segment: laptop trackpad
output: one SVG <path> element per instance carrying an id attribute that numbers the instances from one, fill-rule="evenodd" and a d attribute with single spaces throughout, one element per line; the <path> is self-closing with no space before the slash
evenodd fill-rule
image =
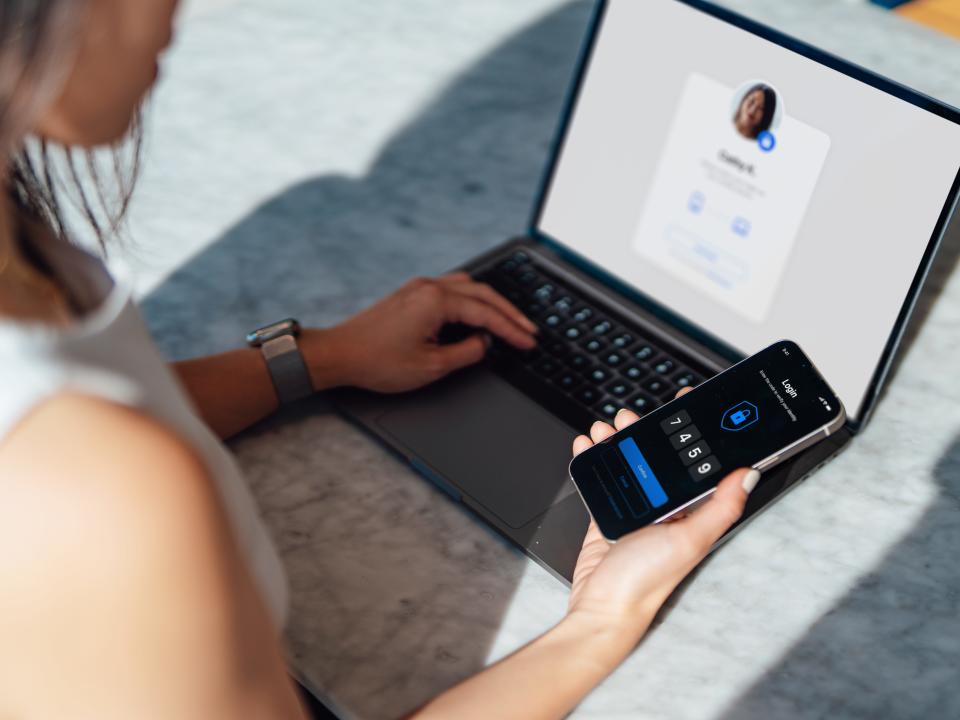
<path id="1" fill-rule="evenodd" d="M 487 370 L 477 368 L 413 394 L 395 397 L 396 407 L 378 418 L 378 425 L 452 484 L 514 529 L 521 527 L 575 490 L 567 475 L 573 432 L 568 426 L 504 381 Z"/>

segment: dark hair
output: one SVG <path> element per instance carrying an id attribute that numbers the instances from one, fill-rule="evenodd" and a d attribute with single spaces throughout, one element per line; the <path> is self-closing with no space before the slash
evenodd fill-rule
<path id="1" fill-rule="evenodd" d="M 764 83 L 757 83 L 751 87 L 743 96 L 734 115 L 734 121 L 735 123 L 748 97 L 757 91 L 761 91 L 764 96 L 764 111 L 761 120 L 753 129 L 755 139 L 760 133 L 770 130 L 777 108 L 777 96 L 773 88 Z"/>
<path id="2" fill-rule="evenodd" d="M 137 117 L 127 142 L 100 153 L 58 146 L 41 139 L 25 143 L 13 157 L 8 167 L 8 189 L 15 206 L 30 218 L 42 222 L 64 240 L 70 240 L 71 232 L 65 213 L 65 203 L 69 202 L 78 210 L 91 229 L 102 250 L 106 251 L 109 240 L 121 234 L 124 220 L 140 168 L 140 156 L 143 139 L 141 123 Z"/>
<path id="3" fill-rule="evenodd" d="M 31 138 L 27 136 L 41 111 L 54 100 L 70 70 L 70 60 L 77 41 L 76 32 L 86 4 L 85 0 L 0 0 L 0 147 L 7 159 L 7 191 L 18 210 L 29 218 L 43 223 L 65 240 L 70 235 L 65 212 L 68 203 L 74 206 L 88 223 L 103 250 L 108 239 L 119 233 L 138 172 L 142 135 L 139 117 L 134 123 L 130 141 L 106 151 L 94 151 L 56 146 L 41 138 Z"/>

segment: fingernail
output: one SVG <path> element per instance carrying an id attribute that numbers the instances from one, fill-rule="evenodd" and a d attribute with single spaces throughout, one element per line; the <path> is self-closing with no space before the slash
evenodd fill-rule
<path id="1" fill-rule="evenodd" d="M 761 474 L 758 470 L 752 469 L 746 473 L 743 478 L 742 483 L 743 490 L 749 495 L 755 488 L 759 481 Z"/>
<path id="2" fill-rule="evenodd" d="M 622 408 L 618 410 L 615 417 L 619 417 L 620 415 L 626 411 L 626 409 L 624 408 Z"/>

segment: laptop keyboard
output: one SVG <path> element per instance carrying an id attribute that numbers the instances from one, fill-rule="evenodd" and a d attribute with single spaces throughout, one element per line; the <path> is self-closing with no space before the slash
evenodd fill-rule
<path id="1" fill-rule="evenodd" d="M 511 301 L 539 326 L 538 348 L 525 353 L 497 340 L 490 351 L 492 367 L 518 388 L 530 395 L 576 426 L 596 419 L 611 420 L 621 408 L 629 408 L 642 416 L 672 399 L 680 388 L 701 383 L 703 375 L 637 330 L 552 275 L 526 252 L 516 251 L 475 276 L 477 280 L 488 283 Z"/>

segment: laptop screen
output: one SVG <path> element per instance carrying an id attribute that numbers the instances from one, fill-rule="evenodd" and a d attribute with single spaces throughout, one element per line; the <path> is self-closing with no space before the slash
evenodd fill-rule
<path id="1" fill-rule="evenodd" d="M 610 0 L 538 221 L 538 231 L 555 239 L 746 356 L 781 338 L 794 339 L 805 349 L 844 402 L 851 417 L 859 418 L 866 395 L 960 167 L 960 125 L 708 14 L 673 0 Z"/>

